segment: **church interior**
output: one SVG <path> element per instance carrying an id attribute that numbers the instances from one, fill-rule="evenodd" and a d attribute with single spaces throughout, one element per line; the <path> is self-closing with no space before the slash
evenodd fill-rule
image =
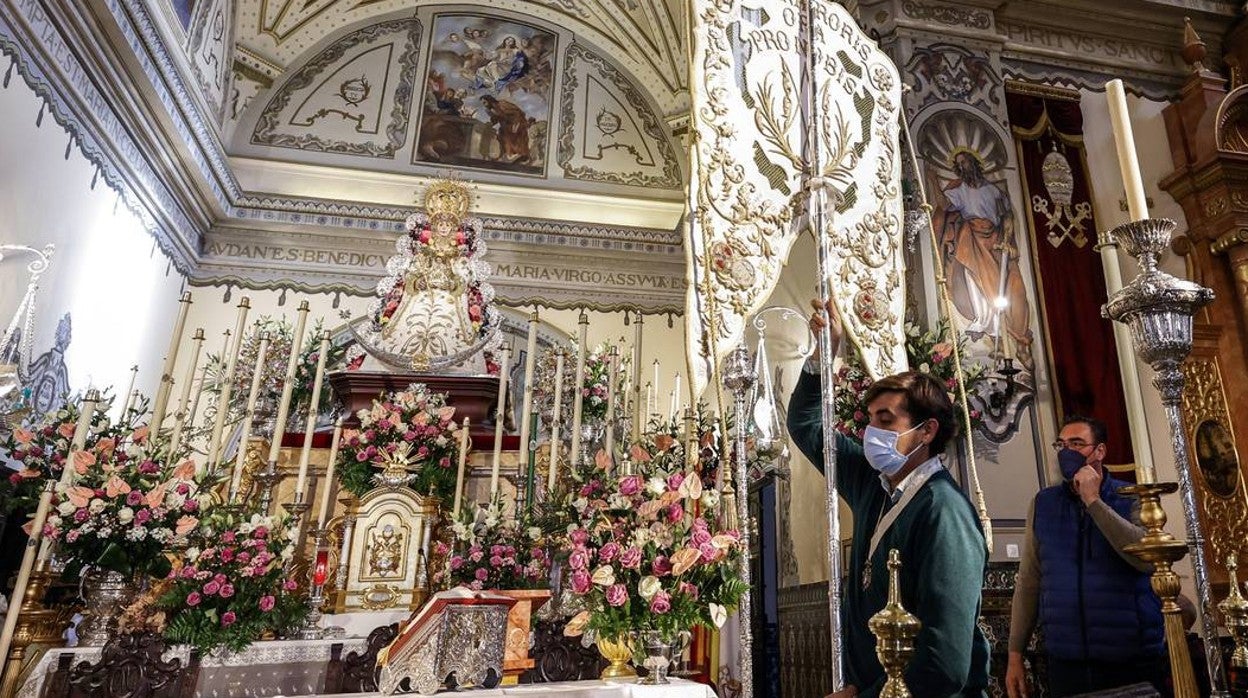
<path id="1" fill-rule="evenodd" d="M 1248 695 L 1248 487 L 1239 447 L 1248 454 L 1248 386 L 1248 4 L 1220 0 L 0 0 L 0 488 L 0 593 L 7 601 L 0 641 L 0 698 L 381 695 L 448 691 L 579 697 Z M 974 550 L 948 585 L 918 573 L 939 564 L 941 526 L 897 527 L 948 474 L 955 498 L 934 521 L 962 515 Z M 960 636 L 923 614 L 965 585 L 972 609 Z M 935 382 L 935 413 L 887 377 L 906 372 Z M 881 424 L 879 396 L 905 395 L 903 425 Z M 798 403 L 812 409 L 818 447 L 797 442 Z M 873 509 L 853 504 L 855 464 L 867 475 Z"/>

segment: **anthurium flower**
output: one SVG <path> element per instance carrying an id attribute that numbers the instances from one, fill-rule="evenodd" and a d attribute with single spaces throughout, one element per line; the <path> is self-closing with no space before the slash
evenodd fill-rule
<path id="1" fill-rule="evenodd" d="M 694 548 L 684 548 L 672 555 L 671 560 L 673 567 L 672 574 L 676 576 L 680 576 L 689 570 L 697 563 L 701 556 L 700 550 Z"/>
<path id="2" fill-rule="evenodd" d="M 596 585 L 604 587 L 613 585 L 615 582 L 614 568 L 610 565 L 602 565 L 595 570 L 590 580 Z"/>

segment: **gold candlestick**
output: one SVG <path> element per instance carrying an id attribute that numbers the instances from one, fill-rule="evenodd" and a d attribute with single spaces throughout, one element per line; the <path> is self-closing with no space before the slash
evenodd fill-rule
<path id="1" fill-rule="evenodd" d="M 922 623 L 904 608 L 900 602 L 899 575 L 901 564 L 898 549 L 890 549 L 888 562 L 889 578 L 889 591 L 886 606 L 869 619 L 869 629 L 877 638 L 877 656 L 886 673 L 886 682 L 880 694 L 881 698 L 909 698 L 911 694 L 904 682 L 903 673 L 914 652 L 914 639 L 921 630 Z"/>
<path id="2" fill-rule="evenodd" d="M 1219 611 L 1222 613 L 1225 626 L 1233 638 L 1235 647 L 1231 660 L 1232 665 L 1239 668 L 1248 668 L 1248 602 L 1240 592 L 1237 576 L 1237 554 L 1233 553 L 1227 557 L 1226 566 L 1229 576 L 1230 587 L 1228 597 L 1218 604 Z"/>
<path id="3" fill-rule="evenodd" d="M 1187 545 L 1164 531 L 1167 516 L 1160 502 L 1161 495 L 1177 492 L 1179 486 L 1174 483 L 1148 483 L 1131 485 L 1120 489 L 1119 493 L 1138 497 L 1140 504 L 1140 521 L 1146 532 L 1141 541 L 1123 547 L 1126 552 L 1153 566 L 1154 570 L 1151 579 L 1152 588 L 1162 602 L 1165 632 L 1176 698 L 1194 698 L 1198 695 L 1191 658 L 1186 639 L 1184 625 L 1177 599 L 1181 590 L 1181 580 L 1171 567 L 1187 554 Z"/>

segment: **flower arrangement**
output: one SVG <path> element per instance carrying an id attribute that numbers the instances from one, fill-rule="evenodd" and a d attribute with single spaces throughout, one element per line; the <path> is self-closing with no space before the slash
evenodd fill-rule
<path id="1" fill-rule="evenodd" d="M 582 396 L 582 419 L 590 421 L 606 418 L 610 377 L 609 360 L 613 345 L 606 341 L 587 352 L 584 379 L 581 386 Z M 534 392 L 534 408 L 548 426 L 553 417 L 555 371 L 557 364 L 553 348 L 539 355 L 535 369 Z M 565 435 L 570 436 L 570 425 L 573 419 L 574 394 L 571 388 L 575 383 L 576 357 L 579 351 L 574 344 L 572 351 L 564 359 L 563 382 L 564 390 L 561 418 L 567 421 L 562 429 Z M 628 384 L 628 372 L 631 366 L 631 356 L 621 353 L 618 375 L 617 396 L 623 396 Z M 617 404 L 617 415 L 622 413 L 625 404 L 622 399 Z"/>
<path id="2" fill-rule="evenodd" d="M 323 332 L 322 322 L 318 318 L 309 333 L 296 365 L 295 384 L 292 390 L 292 405 L 297 405 L 301 411 L 306 410 L 313 400 L 312 391 L 315 380 L 316 367 L 319 360 L 320 348 L 320 338 Z M 332 341 L 329 345 L 326 360 L 326 367 L 336 366 L 345 359 L 347 351 L 346 345 L 336 345 Z M 330 405 L 332 389 L 328 381 L 323 381 L 320 395 L 316 397 L 316 404 L 320 406 Z M 289 356 L 283 353 L 283 357 Z"/>
<path id="3" fill-rule="evenodd" d="M 522 589 L 545 588 L 549 582 L 551 559 L 545 548 L 546 541 L 541 529 L 504 514 L 501 499 L 496 497 L 488 506 L 478 508 L 475 512 L 465 511 L 452 526 L 454 549 L 441 542 L 437 543 L 435 554 L 448 560 L 448 567 L 434 575 L 434 582 L 449 581 L 450 585 L 466 585 L 474 589 Z"/>
<path id="4" fill-rule="evenodd" d="M 0 483 L 6 495 L 2 504 L 6 514 L 18 510 L 32 510 L 38 501 L 44 480 L 49 477 L 59 480 L 81 412 L 76 401 L 71 400 L 59 410 L 45 414 L 40 420 L 24 427 L 16 427 L 0 445 L 0 452 L 21 468 Z M 114 399 L 106 394 L 92 420 L 86 442 L 86 450 L 93 451 L 98 447 L 111 450 L 135 429 L 135 423 L 147 410 L 147 398 L 142 398 L 115 422 L 108 416 Z M 128 454 L 121 452 L 115 457 L 124 461 Z"/>
<path id="5" fill-rule="evenodd" d="M 157 604 L 169 614 L 165 634 L 170 641 L 191 645 L 205 653 L 220 649 L 239 652 L 269 630 L 282 635 L 301 622 L 308 608 L 295 593 L 298 584 L 286 573 L 285 566 L 293 556 L 295 529 L 285 521 L 257 514 L 246 520 L 220 509 L 210 514 L 199 528 L 179 565 L 168 573 L 169 587 Z"/>
<path id="6" fill-rule="evenodd" d="M 953 356 L 953 345 L 949 339 L 950 327 L 943 319 L 934 331 L 924 332 L 915 324 L 907 322 L 905 326 L 907 358 L 911 370 L 927 373 L 943 381 L 953 403 L 957 406 L 957 372 Z M 861 402 L 872 382 L 855 353 L 851 352 L 850 358 L 843 363 L 836 375 L 838 398 L 836 402 L 837 430 L 846 436 L 860 441 L 870 420 Z M 964 362 L 962 371 L 968 394 L 984 375 L 984 366 Z M 959 408 L 956 412 L 964 434 L 982 424 L 982 414 L 977 410 L 970 410 L 970 423 L 966 423 L 966 417 Z M 958 336 L 959 349 L 963 349 L 966 339 Z"/>
<path id="7" fill-rule="evenodd" d="M 75 476 L 67 483 L 57 483 L 55 509 L 45 524 L 44 535 L 57 543 L 58 554 L 67 560 L 65 573 L 72 578 L 88 566 L 129 574 L 164 576 L 172 565 L 164 551 L 182 540 L 198 526 L 200 510 L 211 501 L 211 493 L 196 475 L 194 462 L 189 459 L 172 467 L 161 462 L 157 447 L 150 441 L 147 426 L 135 429 L 126 446 L 109 439 L 100 440 L 91 449 L 74 452 L 72 459 Z"/>
<path id="8" fill-rule="evenodd" d="M 620 639 L 635 631 L 656 631 L 669 638 L 695 625 L 720 627 L 747 588 L 737 572 L 742 553 L 738 531 L 718 529 L 714 523 L 720 502 L 717 491 L 704 488 L 702 478 L 661 469 L 655 458 L 634 463 L 638 474 L 616 476 L 600 470 L 580 486 L 569 503 L 575 514 L 565 536 L 571 591 L 585 603 L 586 610 L 571 618 L 564 634 L 574 636 L 590 630 L 598 637 Z M 674 447 L 665 439 L 656 448 Z M 649 449 L 641 446 L 634 455 Z"/>
<path id="9" fill-rule="evenodd" d="M 453 492 L 455 483 L 454 463 L 458 454 L 459 425 L 454 420 L 455 408 L 447 405 L 446 394 L 428 391 L 424 384 L 412 384 L 406 390 L 385 394 L 373 401 L 372 406 L 357 412 L 360 428 L 343 430 L 338 469 L 341 487 L 360 497 L 373 487 L 373 469 L 396 457 L 406 459 L 408 465 L 417 471 L 411 487 L 423 494 L 430 494 L 445 499 Z"/>

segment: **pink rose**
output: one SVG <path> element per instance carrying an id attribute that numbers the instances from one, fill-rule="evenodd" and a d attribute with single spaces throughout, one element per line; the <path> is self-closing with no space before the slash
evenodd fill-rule
<path id="1" fill-rule="evenodd" d="M 620 493 L 626 497 L 630 497 L 641 491 L 642 483 L 640 475 L 630 475 L 620 481 Z"/>
<path id="2" fill-rule="evenodd" d="M 463 567 L 465 562 L 463 557 L 457 555 L 452 557 L 450 563 L 450 568 L 453 570 L 457 570 Z"/>
<path id="3" fill-rule="evenodd" d="M 682 505 L 678 503 L 669 506 L 667 510 L 667 518 L 670 523 L 677 523 L 683 520 L 684 516 L 684 509 Z"/>
<path id="4" fill-rule="evenodd" d="M 275 607 L 275 600 L 273 596 L 269 595 L 264 595 L 259 601 L 259 608 L 264 612 L 269 612 Z"/>
<path id="5" fill-rule="evenodd" d="M 221 618 L 221 622 L 223 627 L 227 627 L 231 625 L 236 622 L 236 613 L 232 611 L 228 611 L 223 614 Z"/>
<path id="6" fill-rule="evenodd" d="M 209 580 L 203 587 L 203 593 L 208 596 L 212 596 L 217 594 L 221 587 L 219 583 L 214 580 Z"/>
<path id="7" fill-rule="evenodd" d="M 287 591 L 293 591 L 297 589 L 297 582 L 293 579 L 287 579 L 283 584 L 283 589 Z"/>
<path id="8" fill-rule="evenodd" d="M 671 599 L 669 594 L 664 591 L 659 591 L 652 599 L 650 605 L 650 612 L 661 615 L 668 613 L 671 609 Z"/>
<path id="9" fill-rule="evenodd" d="M 601 547 L 598 553 L 599 560 L 603 563 L 610 563 L 617 557 L 620 551 L 620 546 L 614 542 L 610 542 Z"/>
<path id="10" fill-rule="evenodd" d="M 685 582 L 680 582 L 678 586 L 679 592 L 690 597 L 691 599 L 696 601 L 699 597 L 699 588 L 693 584 Z"/>
<path id="11" fill-rule="evenodd" d="M 624 584 L 616 584 L 607 588 L 605 596 L 607 602 L 610 606 L 617 607 L 624 605 L 628 599 L 628 593 Z"/>
<path id="12" fill-rule="evenodd" d="M 577 546 L 584 546 L 588 541 L 588 533 L 585 529 L 579 528 L 570 533 L 570 539 L 573 544 Z"/>
<path id="13" fill-rule="evenodd" d="M 584 548 L 577 547 L 568 557 L 568 567 L 575 570 L 582 570 L 589 566 L 589 552 Z"/>
<path id="14" fill-rule="evenodd" d="M 474 575 L 477 580 L 484 582 L 488 577 L 488 571 L 484 568 L 479 568 L 475 571 Z"/>
<path id="15" fill-rule="evenodd" d="M 716 549 L 712 543 L 706 542 L 698 546 L 698 549 L 701 554 L 701 557 L 704 562 L 710 562 L 715 560 L 718 554 Z"/>
<path id="16" fill-rule="evenodd" d="M 201 601 L 201 597 L 200 593 L 196 591 L 192 591 L 187 595 L 186 600 L 186 605 L 193 607 L 198 605 Z"/>
<path id="17" fill-rule="evenodd" d="M 497 555 L 495 555 L 490 558 L 490 565 L 494 567 L 498 567 L 502 566 L 503 562 L 503 558 Z"/>
<path id="18" fill-rule="evenodd" d="M 591 578 L 589 574 L 586 570 L 581 569 L 573 572 L 571 576 L 571 580 L 573 592 L 579 595 L 587 594 L 591 586 Z"/>
<path id="19" fill-rule="evenodd" d="M 652 564 L 652 571 L 655 577 L 662 577 L 671 573 L 672 569 L 672 565 L 666 556 L 659 555 L 661 556 L 656 557 Z"/>
<path id="20" fill-rule="evenodd" d="M 235 591 L 234 587 L 231 584 L 227 583 L 221 586 L 219 594 L 223 598 L 229 598 L 234 595 Z"/>
<path id="21" fill-rule="evenodd" d="M 712 537 L 708 530 L 704 528 L 697 528 L 695 523 L 694 531 L 691 536 L 691 541 L 694 546 L 697 547 L 710 543 Z"/>
<path id="22" fill-rule="evenodd" d="M 642 557 L 642 551 L 636 547 L 629 547 L 620 554 L 619 561 L 622 568 L 635 570 L 639 569 Z"/>

